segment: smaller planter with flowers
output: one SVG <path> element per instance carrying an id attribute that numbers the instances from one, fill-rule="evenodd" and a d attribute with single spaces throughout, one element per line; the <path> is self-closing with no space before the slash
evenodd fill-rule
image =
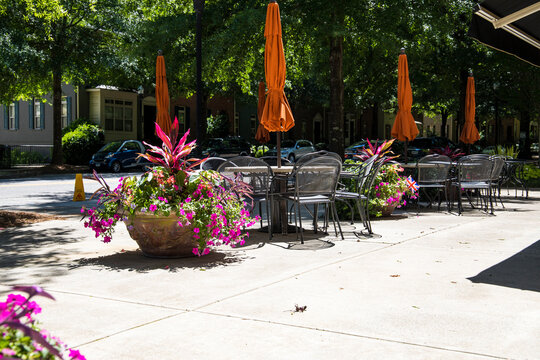
<path id="1" fill-rule="evenodd" d="M 360 154 L 354 157 L 364 161 L 377 154 L 378 158 L 382 158 L 384 162 L 374 180 L 373 185 L 369 190 L 369 202 L 368 206 L 370 214 L 377 217 L 386 216 L 390 216 L 395 209 L 406 205 L 407 198 L 416 199 L 415 193 L 408 185 L 405 177 L 401 175 L 404 170 L 400 165 L 391 161 L 397 157 L 390 149 L 395 139 L 385 141 L 379 146 L 374 145 L 367 139 L 368 146 L 363 149 Z"/>
<path id="2" fill-rule="evenodd" d="M 102 184 L 96 192 L 99 197 L 97 208 L 81 209 L 88 217 L 84 224 L 95 232 L 96 237 L 102 237 L 103 242 L 110 242 L 116 224 L 122 220 L 126 225 L 131 237 L 137 242 L 144 255 L 156 257 L 178 257 L 192 255 L 207 255 L 212 247 L 222 245 L 241 246 L 249 234 L 241 230 L 252 226 L 257 222 L 258 218 L 251 218 L 245 207 L 251 196 L 251 188 L 237 178 L 233 179 L 225 177 L 214 171 L 195 171 L 201 160 L 188 157 L 196 145 L 194 141 L 187 143 L 188 131 L 178 140 L 178 123 L 175 119 L 168 137 L 156 123 L 156 133 L 163 142 L 161 147 L 148 145 L 150 154 L 140 154 L 155 166 L 139 178 L 135 177 L 121 178 L 117 187 L 113 191 L 100 175 L 94 171 L 93 178 Z"/>
<path id="3" fill-rule="evenodd" d="M 387 163 L 382 166 L 376 177 L 373 185 L 370 191 L 369 210 L 371 215 L 378 217 L 383 216 L 390 216 L 394 210 L 407 204 L 407 198 L 416 198 L 415 194 L 409 187 L 406 181 L 406 177 L 400 175 L 403 171 L 402 167 L 394 163 Z"/>

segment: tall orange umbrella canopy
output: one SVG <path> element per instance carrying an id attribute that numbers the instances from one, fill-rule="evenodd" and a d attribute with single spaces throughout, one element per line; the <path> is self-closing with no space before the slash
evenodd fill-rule
<path id="1" fill-rule="evenodd" d="M 466 96 L 465 103 L 465 123 L 460 136 L 461 141 L 467 144 L 472 144 L 477 141 L 478 141 L 480 137 L 477 128 L 475 124 L 475 89 L 474 80 L 473 76 L 469 76 L 467 82 Z"/>
<path id="2" fill-rule="evenodd" d="M 259 82 L 258 97 L 258 103 L 257 112 L 259 123 L 255 137 L 256 140 L 262 143 L 266 143 L 270 140 L 270 136 L 268 131 L 261 123 L 260 125 L 262 115 L 264 108 L 265 102 L 266 90 L 265 85 L 263 81 Z"/>
<path id="3" fill-rule="evenodd" d="M 158 55 L 156 65 L 156 86 L 155 90 L 157 110 L 157 116 L 156 121 L 157 123 L 165 134 L 169 134 L 170 129 L 171 125 L 171 121 L 169 111 L 169 95 L 167 82 L 166 77 L 165 64 L 163 55 Z"/>
<path id="4" fill-rule="evenodd" d="M 409 79 L 408 64 L 406 55 L 403 53 L 399 55 L 398 72 L 398 112 L 393 125 L 391 133 L 392 137 L 396 138 L 401 141 L 413 140 L 419 133 L 417 126 L 411 113 L 412 105 L 412 91 Z"/>
<path id="5" fill-rule="evenodd" d="M 275 132 L 280 132 L 287 131 L 294 126 L 294 120 L 290 106 L 284 93 L 286 70 L 285 58 L 283 49 L 281 25 L 279 7 L 275 1 L 268 4 L 265 28 L 265 76 L 268 89 L 268 93 L 260 122 L 268 131 Z"/>

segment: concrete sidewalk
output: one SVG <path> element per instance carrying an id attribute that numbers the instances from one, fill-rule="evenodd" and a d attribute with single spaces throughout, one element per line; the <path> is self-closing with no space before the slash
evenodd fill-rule
<path id="1" fill-rule="evenodd" d="M 12 284 L 36 284 L 42 286 L 58 300 L 37 299 L 44 310 L 38 317 L 46 329 L 83 353 L 89 359 L 459 359 L 494 358 L 539 359 L 540 353 L 540 192 L 532 191 L 528 200 L 507 198 L 505 211 L 498 206 L 495 217 L 469 210 L 462 216 L 440 212 L 402 214 L 373 222 L 374 231 L 381 237 L 358 239 L 352 234 L 354 227 L 343 222 L 346 238 L 343 242 L 332 235 L 321 238 L 312 236 L 302 247 L 297 243 L 295 235 L 280 236 L 260 247 L 268 235 L 254 231 L 248 245 L 240 249 L 220 249 L 205 257 L 168 260 L 143 258 L 122 225 L 110 245 L 101 243 L 76 219 L 53 221 L 0 231 L 0 292 L 3 298 Z M 295 311 L 296 305 L 308 308 L 303 312 Z M 287 250 L 286 243 L 295 244 Z"/>

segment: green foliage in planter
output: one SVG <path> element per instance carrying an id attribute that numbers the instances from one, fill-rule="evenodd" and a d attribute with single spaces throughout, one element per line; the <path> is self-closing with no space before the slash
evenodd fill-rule
<path id="1" fill-rule="evenodd" d="M 265 145 L 261 145 L 257 146 L 256 145 L 252 145 L 251 148 L 251 153 L 257 158 L 263 157 L 265 153 L 269 150 L 269 147 Z"/>
<path id="2" fill-rule="evenodd" d="M 497 145 L 496 149 L 490 152 L 490 155 L 500 155 L 515 159 L 517 158 L 519 154 L 519 150 L 513 145 L 505 147 L 501 145 Z"/>
<path id="3" fill-rule="evenodd" d="M 64 134 L 62 138 L 62 144 L 65 161 L 70 164 L 83 165 L 87 164 L 91 158 L 92 154 L 96 152 L 103 146 L 104 140 L 103 130 L 96 125 L 85 122 L 81 122 L 75 129 Z"/>

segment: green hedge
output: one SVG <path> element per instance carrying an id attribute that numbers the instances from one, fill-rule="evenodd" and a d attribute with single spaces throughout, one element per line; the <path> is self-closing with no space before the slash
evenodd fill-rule
<path id="1" fill-rule="evenodd" d="M 103 146 L 104 142 L 104 137 L 103 130 L 96 125 L 88 123 L 87 121 L 80 121 L 74 129 L 65 133 L 62 138 L 62 144 L 65 162 L 69 164 L 80 165 L 87 165 L 93 154 Z"/>

